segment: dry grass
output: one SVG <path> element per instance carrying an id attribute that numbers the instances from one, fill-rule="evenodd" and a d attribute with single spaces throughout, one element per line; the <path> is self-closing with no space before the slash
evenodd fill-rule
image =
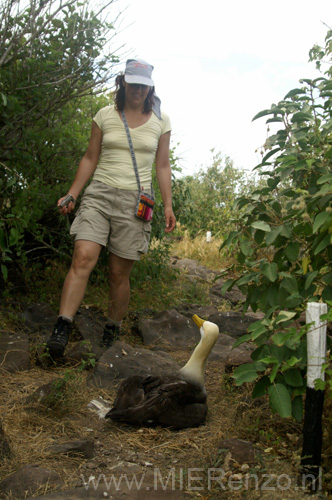
<path id="1" fill-rule="evenodd" d="M 218 271 L 232 264 L 233 262 L 232 256 L 228 254 L 226 250 L 219 251 L 223 240 L 212 236 L 211 240 L 207 243 L 206 236 L 202 235 L 195 238 L 190 238 L 187 230 L 182 237 L 175 241 L 172 246 L 172 251 L 174 255 L 182 256 L 180 258 L 187 258 L 195 260 L 209 268 Z"/>
<path id="2" fill-rule="evenodd" d="M 101 419 L 87 407 L 90 400 L 101 397 L 111 403 L 116 392 L 86 386 L 86 374 L 81 374 L 69 388 L 60 409 L 26 404 L 26 397 L 41 385 L 41 380 L 45 383 L 58 377 L 62 371 L 58 369 L 45 370 L 36 368 L 25 373 L 3 374 L 3 396 L 0 407 L 4 429 L 9 440 L 13 454 L 12 458 L 4 460 L 0 466 L 0 477 L 5 477 L 28 464 L 36 464 L 57 472 L 67 489 L 79 485 L 81 476 L 88 477 L 93 469 L 93 475 L 109 473 L 111 468 L 123 460 L 140 465 L 149 463 L 168 474 L 171 467 L 178 471 L 197 467 L 201 476 L 206 477 L 208 469 L 225 467 L 218 444 L 223 438 L 238 438 L 253 442 L 259 451 L 260 460 L 249 470 L 259 476 L 264 473 L 275 474 L 297 474 L 300 454 L 300 424 L 271 415 L 267 400 L 253 402 L 250 398 L 251 387 L 235 387 L 229 375 L 222 374 L 219 363 L 209 363 L 206 378 L 206 385 L 209 398 L 209 414 L 205 425 L 195 429 L 186 429 L 176 432 L 162 427 L 141 429 L 109 422 Z M 57 455 L 48 450 L 51 444 L 78 440 L 84 438 L 93 440 L 96 444 L 96 457 L 88 460 L 80 456 L 68 454 Z M 215 500 L 221 498 L 234 500 L 240 498 L 256 499 L 264 497 L 263 493 L 255 490 L 243 492 L 227 490 L 227 497 L 217 484 L 203 494 L 191 492 L 190 498 Z M 230 474 L 244 474 L 240 464 L 231 463 L 225 477 L 225 482 Z M 283 492 L 282 498 L 300 499 L 304 497 L 295 492 Z M 278 492 L 269 492 L 272 498 L 281 498 Z M 206 487 L 205 480 L 194 484 L 198 487 Z M 185 357 L 187 353 L 177 354 L 178 361 Z M 45 488 L 37 493 L 46 493 Z"/>
<path id="3" fill-rule="evenodd" d="M 198 468 L 205 477 L 209 468 L 224 468 L 226 472 L 225 480 L 232 474 L 245 474 L 246 470 L 238 463 L 227 463 L 217 444 L 223 439 L 237 438 L 252 442 L 259 450 L 259 461 L 248 470 L 256 474 L 297 475 L 299 470 L 301 447 L 301 425 L 289 419 L 282 419 L 271 413 L 267 400 L 251 401 L 251 386 L 236 387 L 230 374 L 225 374 L 220 363 L 208 363 L 206 381 L 209 409 L 206 424 L 196 429 L 187 429 L 175 432 L 165 428 L 137 428 L 105 421 L 87 407 L 89 402 L 100 397 L 111 403 L 115 395 L 115 388 L 112 392 L 86 385 L 87 372 L 79 372 L 79 368 L 53 367 L 46 370 L 37 366 L 28 371 L 11 374 L 1 372 L 0 418 L 12 451 L 12 457 L 0 462 L 0 479 L 6 477 L 27 464 L 35 464 L 57 472 L 64 483 L 64 489 L 70 489 L 81 484 L 81 475 L 109 474 L 117 464 L 129 462 L 136 464 L 143 469 L 149 469 L 148 463 L 169 474 L 170 468 L 181 469 Z M 264 492 L 258 489 L 240 490 L 221 489 L 217 482 L 208 491 L 205 484 L 196 481 L 194 486 L 206 488 L 188 492 L 188 499 L 213 500 L 225 499 L 230 500 L 267 498 L 300 500 L 304 498 L 303 492 L 291 488 L 286 491 L 277 490 Z M 173 253 L 183 258 L 191 258 L 215 270 L 227 267 L 229 257 L 221 258 L 219 251 L 220 241 L 212 239 L 209 244 L 202 238 L 190 239 L 186 237 L 173 245 Z M 28 403 L 26 398 L 42 385 L 60 377 L 67 379 L 66 389 L 56 404 L 45 407 L 37 403 Z M 52 444 L 78 440 L 83 438 L 93 440 L 95 444 L 95 457 L 90 459 L 68 453 L 58 455 L 48 449 Z M 329 400 L 326 404 L 324 426 L 324 466 L 328 471 L 331 460 L 329 448 L 331 433 L 330 406 Z M 173 356 L 180 364 L 188 358 L 188 352 L 174 351 Z M 331 478 L 324 481 L 324 493 L 332 490 Z M 15 331 L 15 321 L 6 315 L 6 325 Z M 40 495 L 50 490 L 48 486 L 40 489 L 34 496 Z M 167 295 L 165 309 L 171 304 L 172 295 Z M 138 341 L 128 335 L 127 342 Z M 45 300 L 50 301 L 50 296 L 46 291 Z M 103 303 L 101 291 L 98 299 Z M 187 302 L 191 302 L 188 292 Z M 5 500 L 18 500 L 10 497 Z"/>

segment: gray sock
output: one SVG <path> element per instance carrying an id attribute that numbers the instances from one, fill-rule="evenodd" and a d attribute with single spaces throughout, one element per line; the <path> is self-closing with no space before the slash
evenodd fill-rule
<path id="1" fill-rule="evenodd" d="M 110 318 L 108 318 L 106 324 L 106 325 L 111 326 L 115 326 L 119 328 L 121 327 L 122 321 L 119 321 L 113 320 Z"/>
<path id="2" fill-rule="evenodd" d="M 59 315 L 59 317 L 61 317 L 65 320 L 71 323 L 73 322 L 73 317 L 71 316 L 63 315 Z"/>

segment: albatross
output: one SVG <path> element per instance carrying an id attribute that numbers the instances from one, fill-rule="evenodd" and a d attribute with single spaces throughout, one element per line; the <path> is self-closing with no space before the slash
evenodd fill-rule
<path id="1" fill-rule="evenodd" d="M 151 375 L 145 376 L 134 375 L 123 381 L 120 385 L 112 407 L 104 417 L 117 421 L 125 422 L 134 425 L 160 425 L 179 429 L 199 426 L 205 421 L 207 413 L 207 396 L 204 384 L 205 376 L 205 368 L 208 357 L 219 336 L 219 329 L 216 324 L 203 320 L 194 314 L 193 319 L 200 331 L 201 338 L 187 363 L 175 375 L 155 376 Z"/>

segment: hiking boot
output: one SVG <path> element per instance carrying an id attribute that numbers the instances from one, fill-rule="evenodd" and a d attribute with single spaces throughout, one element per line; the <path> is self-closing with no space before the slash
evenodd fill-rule
<path id="1" fill-rule="evenodd" d="M 103 335 L 100 344 L 101 348 L 102 347 L 110 348 L 114 341 L 118 339 L 120 335 L 120 328 L 119 326 L 111 325 L 106 324 L 104 328 Z"/>
<path id="2" fill-rule="evenodd" d="M 73 326 L 71 322 L 66 320 L 60 316 L 57 321 L 55 325 L 54 330 L 51 336 L 46 345 L 46 347 L 49 351 L 51 357 L 55 358 L 63 356 L 66 347 L 68 343 L 69 337 L 71 333 Z"/>

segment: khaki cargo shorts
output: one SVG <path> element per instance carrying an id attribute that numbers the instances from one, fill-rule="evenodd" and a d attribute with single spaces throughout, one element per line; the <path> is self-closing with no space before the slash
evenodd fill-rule
<path id="1" fill-rule="evenodd" d="M 138 198 L 138 191 L 125 190 L 114 188 L 98 181 L 92 181 L 85 191 L 79 208 L 70 229 L 70 234 L 75 241 L 80 240 L 86 240 L 95 242 L 103 246 L 107 247 L 110 252 L 122 258 L 133 260 L 140 260 L 141 256 L 147 253 L 149 245 L 151 229 L 151 224 L 135 217 L 134 213 Z"/>

